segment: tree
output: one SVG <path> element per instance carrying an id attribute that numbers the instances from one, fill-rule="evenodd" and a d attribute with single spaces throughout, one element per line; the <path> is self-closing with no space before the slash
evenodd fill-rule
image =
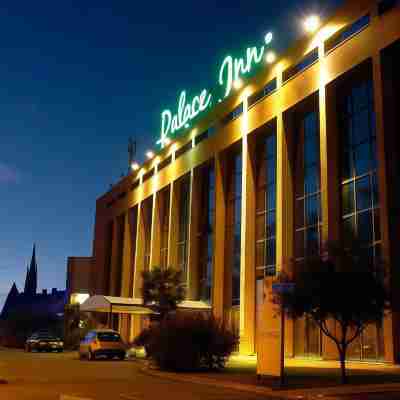
<path id="1" fill-rule="evenodd" d="M 185 297 L 185 286 L 182 281 L 182 272 L 172 268 L 162 269 L 158 267 L 154 267 L 149 271 L 144 271 L 142 274 L 143 279 L 142 294 L 143 304 L 151 307 L 154 311 L 158 313 L 161 320 L 172 311 L 176 310 L 177 306 Z"/>
<path id="2" fill-rule="evenodd" d="M 330 256 L 310 258 L 301 263 L 297 264 L 292 277 L 283 274 L 277 279 L 283 283 L 292 283 L 291 290 L 283 291 L 274 295 L 274 300 L 291 318 L 309 317 L 316 323 L 324 334 L 335 343 L 339 354 L 342 383 L 347 383 L 348 379 L 346 373 L 346 353 L 349 346 L 364 330 L 370 323 L 381 323 L 385 312 L 389 306 L 389 296 L 385 285 L 381 266 L 372 264 L 369 250 L 358 245 L 354 245 L 351 249 L 345 249 L 335 245 L 330 245 Z M 335 321 L 335 327 L 328 322 Z M 339 327 L 338 333 L 334 328 Z"/>

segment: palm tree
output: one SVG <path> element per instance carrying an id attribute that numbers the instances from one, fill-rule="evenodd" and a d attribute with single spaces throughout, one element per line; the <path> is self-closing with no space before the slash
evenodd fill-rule
<path id="1" fill-rule="evenodd" d="M 175 310 L 180 302 L 184 300 L 186 291 L 184 283 L 182 281 L 182 272 L 172 268 L 162 269 L 159 267 L 154 267 L 149 271 L 144 271 L 142 274 L 143 279 L 142 294 L 143 304 L 150 307 L 159 314 L 160 320 L 163 320 L 170 312 Z"/>

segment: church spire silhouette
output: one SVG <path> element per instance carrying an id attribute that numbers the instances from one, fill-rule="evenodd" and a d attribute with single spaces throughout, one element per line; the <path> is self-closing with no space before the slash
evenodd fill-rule
<path id="1" fill-rule="evenodd" d="M 35 295 L 37 291 L 37 272 L 36 251 L 36 247 L 34 243 L 33 248 L 32 256 L 31 260 L 30 265 L 27 271 L 26 279 L 24 289 L 24 293 L 27 294 L 31 295 Z"/>

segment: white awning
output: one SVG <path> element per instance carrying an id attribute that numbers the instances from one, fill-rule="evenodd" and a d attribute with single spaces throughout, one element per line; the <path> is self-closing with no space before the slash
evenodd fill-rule
<path id="1" fill-rule="evenodd" d="M 85 302 L 83 302 L 80 307 L 80 310 L 84 312 L 96 312 L 136 314 L 155 314 L 149 307 L 143 305 L 143 303 L 141 299 L 119 297 L 106 296 L 100 295 L 90 296 Z"/>

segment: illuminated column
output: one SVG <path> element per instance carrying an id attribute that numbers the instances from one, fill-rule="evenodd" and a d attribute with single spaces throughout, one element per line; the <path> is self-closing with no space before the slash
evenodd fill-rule
<path id="1" fill-rule="evenodd" d="M 122 294 L 117 292 L 120 287 L 121 283 L 117 281 L 121 278 L 121 274 L 118 273 L 121 267 L 121 246 L 123 245 L 121 235 L 120 233 L 123 228 L 121 225 L 124 217 L 115 217 L 113 220 L 112 239 L 111 260 L 109 282 L 109 295 L 114 296 L 119 296 Z"/>
<path id="2" fill-rule="evenodd" d="M 179 206 L 178 185 L 175 181 L 171 183 L 170 195 L 170 199 L 169 206 L 170 204 L 169 217 L 169 221 L 168 244 L 168 267 L 177 268 L 178 259 L 177 254 L 177 246 L 179 223 Z"/>
<path id="3" fill-rule="evenodd" d="M 293 178 L 290 166 L 288 134 L 284 121 L 282 111 L 278 110 L 276 122 L 277 148 L 277 182 L 276 189 L 277 193 L 276 200 L 276 267 L 277 273 L 284 272 L 290 272 L 291 268 L 291 260 L 293 256 L 293 226 L 294 226 L 292 205 L 293 193 L 292 182 Z"/>
<path id="4" fill-rule="evenodd" d="M 290 274 L 292 270 L 293 246 L 294 248 L 293 239 L 294 220 L 293 211 L 293 174 L 291 169 L 290 150 L 290 125 L 288 121 L 285 121 L 281 104 L 279 104 L 276 120 L 276 136 L 277 150 L 276 166 L 277 170 L 276 199 L 276 270 L 277 274 L 284 272 Z M 285 318 L 285 352 L 286 356 L 293 356 L 293 320 Z M 277 73 L 277 83 L 278 87 L 282 87 L 282 72 Z M 275 320 L 271 323 L 275 324 Z M 270 318 L 275 318 L 271 315 Z"/>
<path id="5" fill-rule="evenodd" d="M 226 163 L 223 154 L 217 154 L 215 160 L 215 194 L 216 198 L 215 211 L 215 239 L 214 262 L 213 287 L 212 295 L 213 313 L 215 317 L 222 320 L 224 316 L 224 306 L 226 302 L 225 295 L 225 251 L 226 229 L 226 195 L 225 172 L 225 167 Z"/>
<path id="6" fill-rule="evenodd" d="M 245 98 L 243 102 L 244 113 L 242 119 L 242 186 L 241 235 L 241 265 L 240 288 L 240 353 L 245 354 L 250 354 L 254 353 L 255 335 L 255 265 L 255 212 L 256 207 L 255 186 L 255 149 L 254 140 L 252 143 L 247 135 L 248 129 L 247 98 Z"/>
<path id="7" fill-rule="evenodd" d="M 319 86 L 319 118 L 320 140 L 321 200 L 322 232 L 322 251 L 326 251 L 326 244 L 329 242 L 337 242 L 340 238 L 340 225 L 341 217 L 340 213 L 339 172 L 338 162 L 339 158 L 339 151 L 338 146 L 340 133 L 337 124 L 336 97 L 335 92 L 332 87 L 329 91 L 326 85 L 328 71 L 326 68 L 326 62 L 324 56 L 324 47 L 322 42 L 319 46 L 320 69 Z M 322 338 L 322 351 L 324 359 L 338 359 L 337 350 L 334 342 L 323 335 Z M 329 327 L 331 331 L 335 330 L 334 322 L 329 320 Z"/>
<path id="8" fill-rule="evenodd" d="M 152 207 L 152 217 L 151 238 L 151 242 L 150 265 L 150 269 L 156 266 L 160 267 L 160 261 L 161 241 L 160 243 L 161 237 L 160 212 L 160 204 L 159 204 L 162 199 L 159 192 L 155 192 L 153 196 Z"/>
<path id="9" fill-rule="evenodd" d="M 393 260 L 391 259 L 390 242 L 390 222 L 388 194 L 387 169 L 386 144 L 390 140 L 385 136 L 390 134 L 389 128 L 386 132 L 384 126 L 383 86 L 382 77 L 381 53 L 377 49 L 372 59 L 373 65 L 373 77 L 374 103 L 376 118 L 377 159 L 378 163 L 377 175 L 378 179 L 380 214 L 380 226 L 382 242 L 382 257 L 386 265 L 390 267 Z M 394 346 L 395 338 L 398 338 L 399 332 L 398 323 L 394 322 L 399 320 L 399 315 L 398 311 L 391 311 L 393 312 L 385 316 L 383 325 L 384 343 L 384 355 L 385 361 L 394 363 L 399 356 L 396 353 Z"/>
<path id="10" fill-rule="evenodd" d="M 197 236 L 199 231 L 200 205 L 201 205 L 201 192 L 202 188 L 200 187 L 199 170 L 194 168 L 191 172 L 191 181 L 190 204 L 189 238 L 188 259 L 188 289 L 187 298 L 190 300 L 199 300 L 199 295 L 199 241 Z"/>
<path id="11" fill-rule="evenodd" d="M 133 272 L 131 263 L 132 245 L 131 241 L 130 228 L 129 213 L 129 209 L 124 216 L 124 229 L 123 236 L 124 234 L 123 245 L 122 268 L 122 278 L 121 295 L 124 297 L 131 297 L 132 293 L 129 293 L 129 289 L 130 277 Z"/>
<path id="12" fill-rule="evenodd" d="M 141 298 L 142 273 L 144 266 L 145 239 L 145 232 L 144 219 L 143 215 L 144 201 L 138 204 L 137 226 L 136 243 L 135 261 L 134 278 L 134 283 L 133 298 Z"/>

